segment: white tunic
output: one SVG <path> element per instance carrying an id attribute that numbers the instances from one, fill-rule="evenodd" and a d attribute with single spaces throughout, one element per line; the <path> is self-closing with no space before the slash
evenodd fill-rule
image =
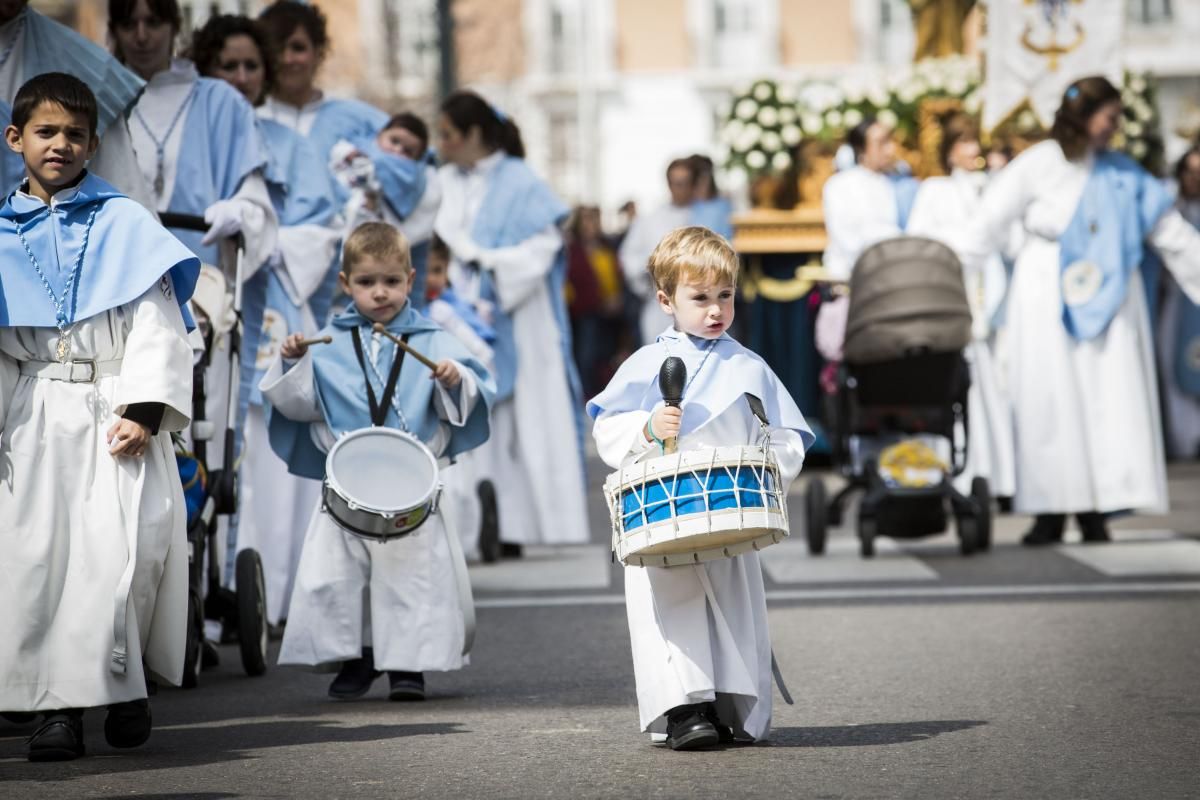
<path id="1" fill-rule="evenodd" d="M 1010 404 L 1003 388 L 989 342 L 990 320 L 1003 295 L 1004 268 L 998 255 L 987 260 L 983 269 L 965 269 L 964 280 L 973 316 L 973 340 L 964 351 L 971 371 L 971 385 L 968 396 L 968 460 L 966 468 L 956 483 L 961 491 L 967 491 L 973 477 L 988 479 L 992 496 L 1010 497 L 1015 491 L 1015 461 Z M 920 185 L 908 223 L 906 233 L 932 238 L 953 246 L 951 232 L 968 227 L 979 209 L 984 175 L 956 170 L 951 176 L 929 178 Z"/>
<path id="2" fill-rule="evenodd" d="M 1091 159 L 1069 162 L 1052 139 L 1029 148 L 1000 173 L 986 193 L 975 224 L 954 247 L 972 265 L 981 264 L 1010 237 L 1010 224 L 1020 220 L 1026 233 L 1014 268 L 1008 302 L 1010 399 L 1013 403 L 1017 461 L 1016 509 L 1026 513 L 1106 512 L 1129 509 L 1165 512 L 1168 502 L 1151 333 L 1140 274 L 1135 271 L 1126 299 L 1107 329 L 1094 339 L 1081 342 L 1070 337 L 1063 324 L 1059 240 L 1073 216 L 1090 173 Z M 1148 238 L 1187 293 L 1200 300 L 1200 235 L 1174 210 L 1162 216 Z"/>
<path id="3" fill-rule="evenodd" d="M 433 514 L 416 533 L 385 543 L 364 540 L 342 530 L 317 502 L 307 530 L 291 600 L 279 664 L 328 665 L 359 657 L 364 646 L 373 646 L 375 666 L 380 670 L 441 671 L 458 669 L 469 662 L 463 651 L 464 618 L 448 536 L 453 534 L 441 512 Z M 262 391 L 275 410 L 291 419 L 316 421 L 322 419 L 316 397 L 311 356 L 306 356 L 285 372 L 277 359 L 261 383 Z M 439 383 L 433 398 L 442 424 L 434 441 L 427 443 L 436 455 L 447 445 L 449 426 L 462 426 L 481 397 L 473 376 L 460 365 L 461 381 L 457 403 Z M 320 421 L 313 428 L 323 450 L 333 445 L 332 435 Z"/>
<path id="4" fill-rule="evenodd" d="M 1200 397 L 1182 390 L 1176 377 L 1176 367 L 1179 344 L 1177 334 L 1179 319 L 1185 303 L 1189 302 L 1177 283 L 1170 276 L 1164 275 L 1164 298 L 1159 320 L 1159 366 L 1164 393 L 1163 402 L 1168 456 L 1179 459 L 1195 459 L 1200 451 Z M 1182 201 L 1178 203 L 1180 211 L 1193 226 L 1200 228 L 1200 201 Z"/>
<path id="5" fill-rule="evenodd" d="M 578 410 L 568 384 L 566 363 L 546 278 L 563 246 L 560 230 L 553 224 L 515 246 L 484 250 L 477 257 L 483 268 L 493 271 L 500 304 L 511 317 L 517 353 L 517 371 L 513 399 L 496 405 L 492 413 L 492 436 L 486 451 L 493 460 L 489 471 L 503 480 L 497 483 L 502 539 L 517 544 L 580 544 L 590 540 L 576 419 Z M 435 226 L 445 242 L 468 240 L 488 189 L 489 174 L 505 156 L 499 151 L 483 159 L 470 172 L 451 165 L 441 168 L 442 200 Z M 456 257 L 451 263 L 451 278 L 458 294 L 469 300 L 476 300 L 478 290 L 472 273 Z"/>
<path id="6" fill-rule="evenodd" d="M 892 182 L 886 175 L 860 166 L 856 166 L 848 170 L 836 173 L 827 180 L 823 189 L 823 210 L 828 242 L 823 258 L 823 265 L 833 279 L 847 280 L 861 252 L 874 243 L 900 235 L 896 195 Z"/>
<path id="7" fill-rule="evenodd" d="M 181 682 L 187 618 L 187 550 L 184 504 L 170 433 L 185 428 L 191 408 L 192 358 L 178 304 L 157 283 L 135 301 L 77 323 L 70 334 L 73 358 L 117 363 L 95 383 L 71 383 L 21 374 L 22 363 L 53 360 L 59 333 L 53 328 L 0 328 L 0 553 L 0 609 L 0 708 L 15 711 L 97 706 L 146 697 L 145 668 L 171 683 Z M 105 434 L 130 403 L 163 402 L 166 407 L 160 428 L 141 458 L 110 456 Z M 110 667 L 115 652 L 124 648 L 125 672 Z"/>
<path id="8" fill-rule="evenodd" d="M 635 217 L 620 247 L 619 258 L 627 286 L 642 302 L 642 311 L 640 317 L 640 340 L 642 344 L 652 342 L 659 332 L 672 323 L 671 317 L 663 312 L 657 300 L 657 290 L 647 268 L 650 256 L 660 241 L 670 232 L 688 224 L 690 217 L 690 207 L 668 204 L 646 215 Z"/>
<path id="9" fill-rule="evenodd" d="M 652 733 L 665 733 L 665 713 L 675 706 L 716 700 L 720 720 L 739 736 L 760 740 L 768 737 L 771 718 L 771 649 L 762 571 L 757 553 L 750 553 L 698 565 L 667 568 L 630 567 L 625 570 L 625 588 L 641 728 Z M 615 470 L 658 452 L 642 433 L 650 412 L 632 411 L 597 420 L 593 432 L 601 458 Z M 680 439 L 679 450 L 756 443 L 759 425 L 744 404 L 736 404 L 695 432 Z M 771 442 L 781 470 L 785 492 L 802 467 L 804 452 L 800 435 L 792 430 L 773 429 Z"/>

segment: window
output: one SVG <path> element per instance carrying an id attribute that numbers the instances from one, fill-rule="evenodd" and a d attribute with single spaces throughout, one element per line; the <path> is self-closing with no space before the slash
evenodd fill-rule
<path id="1" fill-rule="evenodd" d="M 1171 22 L 1173 17 L 1172 8 L 1172 0 L 1127 0 L 1127 20 L 1133 25 L 1161 25 Z"/>
<path id="2" fill-rule="evenodd" d="M 711 0 L 711 55 L 709 61 L 711 66 L 737 68 L 764 67 L 770 64 L 770 48 L 766 47 L 767 37 L 767 5 L 760 0 Z"/>
<path id="3" fill-rule="evenodd" d="M 397 83 L 400 93 L 407 95 L 422 94 L 438 77 L 440 60 L 436 8 L 435 0 L 386 0 L 383 4 L 383 23 L 386 46 L 384 55 L 386 74 Z"/>

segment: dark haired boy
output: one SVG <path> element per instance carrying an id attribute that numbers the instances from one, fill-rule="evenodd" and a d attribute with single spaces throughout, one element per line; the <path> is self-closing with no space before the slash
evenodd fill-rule
<path id="1" fill-rule="evenodd" d="M 194 288 L 200 263 L 141 206 L 84 169 L 97 145 L 97 102 L 86 85 L 71 75 L 47 72 L 26 83 L 17 94 L 4 140 L 25 162 L 26 181 L 0 205 L 0 552 L 4 552 L 4 577 L 0 585 L 0 710 L 46 715 L 28 744 L 30 761 L 68 760 L 84 755 L 81 716 L 87 707 L 108 706 L 104 737 L 113 747 L 135 747 L 147 741 L 151 727 L 146 684 L 150 673 L 175 684 L 181 679 L 186 621 L 186 547 L 182 493 L 169 432 L 185 428 L 191 408 L 191 349 L 187 341 L 185 302 Z"/>

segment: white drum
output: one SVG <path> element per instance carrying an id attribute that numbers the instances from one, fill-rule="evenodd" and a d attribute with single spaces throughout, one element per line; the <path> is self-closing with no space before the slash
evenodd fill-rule
<path id="1" fill-rule="evenodd" d="M 405 536 L 417 529 L 436 509 L 441 489 L 436 459 L 430 450 L 416 438 L 404 432 L 384 427 L 371 427 L 357 430 L 342 436 L 330 450 L 327 457 L 323 496 L 324 509 L 342 529 L 354 535 L 383 542 Z"/>
<path id="2" fill-rule="evenodd" d="M 610 475 L 604 485 L 613 525 L 613 551 L 626 566 L 677 566 L 730 557 L 777 543 L 788 535 L 787 510 L 778 466 L 768 446 L 736 446 L 698 449 L 643 460 Z"/>

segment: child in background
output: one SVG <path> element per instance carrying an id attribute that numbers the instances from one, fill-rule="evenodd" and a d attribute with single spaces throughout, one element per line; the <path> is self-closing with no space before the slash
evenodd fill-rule
<path id="1" fill-rule="evenodd" d="M 416 435 L 440 459 L 451 459 L 482 443 L 488 437 L 488 407 L 494 388 L 488 372 L 452 337 L 410 306 L 412 270 L 408 245 L 401 233 L 385 223 L 368 223 L 355 230 L 345 243 L 339 283 L 353 303 L 323 331 L 333 343 L 309 349 L 300 334 L 289 335 L 260 386 L 272 410 L 269 423 L 271 444 L 293 473 L 320 480 L 325 477 L 325 455 L 339 436 L 376 424 L 369 399 L 377 397 L 383 425 Z M 363 696 L 384 669 L 389 674 L 391 700 L 419 700 L 425 697 L 424 672 L 455 670 L 464 666 L 464 611 L 457 582 L 454 550 L 444 517 L 434 512 L 416 533 L 388 542 L 371 541 L 346 533 L 319 504 L 306 535 L 279 659 L 281 664 L 342 665 L 328 692 L 336 700 Z M 396 337 L 408 336 L 412 347 L 437 362 L 433 372 L 372 328 L 378 322 Z M 393 397 L 386 396 L 390 373 L 399 366 Z"/>
<path id="2" fill-rule="evenodd" d="M 658 443 L 678 436 L 678 451 L 757 443 L 761 428 L 746 399 L 746 393 L 761 399 L 769 422 L 771 447 L 778 461 L 784 493 L 799 471 L 813 436 L 790 395 L 762 359 L 733 340 L 727 332 L 734 316 L 734 297 L 739 268 L 738 256 L 726 240 L 704 227 L 685 227 L 668 234 L 653 251 L 648 264 L 662 310 L 672 317 L 672 324 L 622 365 L 607 388 L 587 405 L 588 414 L 595 420 L 593 433 L 601 458 L 614 470 L 661 453 Z M 691 750 L 737 740 L 760 741 L 768 736 L 771 718 L 771 652 L 764 587 L 758 553 L 751 551 L 731 558 L 669 568 L 629 567 L 626 571 L 626 599 L 641 727 L 675 750 Z M 688 372 L 681 407 L 665 407 L 657 384 L 660 367 L 669 355 L 683 359 Z"/>

